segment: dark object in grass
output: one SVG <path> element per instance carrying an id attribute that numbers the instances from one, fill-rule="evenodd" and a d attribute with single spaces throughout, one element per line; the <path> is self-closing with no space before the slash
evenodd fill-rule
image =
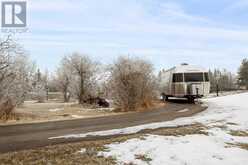
<path id="1" fill-rule="evenodd" d="M 96 104 L 101 107 L 106 107 L 106 108 L 110 106 L 108 102 L 106 101 L 107 100 L 99 97 L 90 97 L 84 101 L 85 103 L 92 104 Z"/>

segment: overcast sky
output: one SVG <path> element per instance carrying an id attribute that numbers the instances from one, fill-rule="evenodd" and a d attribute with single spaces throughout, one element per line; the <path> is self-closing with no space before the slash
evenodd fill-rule
<path id="1" fill-rule="evenodd" d="M 80 52 L 88 55 L 94 59 L 104 63 L 111 63 L 120 55 L 138 56 L 151 61 L 155 66 L 156 70 L 164 68 L 169 68 L 175 65 L 185 62 L 196 65 L 201 65 L 207 68 L 226 68 L 235 73 L 242 59 L 248 56 L 248 0 L 143 0 L 28 0 L 28 23 L 29 33 L 15 36 L 24 46 L 29 52 L 32 57 L 42 69 L 54 70 L 63 56 L 73 52 Z"/>

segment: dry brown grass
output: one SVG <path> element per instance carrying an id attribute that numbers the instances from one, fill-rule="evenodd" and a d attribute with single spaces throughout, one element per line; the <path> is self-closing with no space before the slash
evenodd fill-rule
<path id="1" fill-rule="evenodd" d="M 76 143 L 64 144 L 44 147 L 35 149 L 9 153 L 4 154 L 0 154 L 0 165 L 4 165 L 8 164 L 13 165 L 45 165 L 49 164 L 56 165 L 65 165 L 63 164 L 74 165 L 80 164 L 87 165 L 109 165 L 116 164 L 115 159 L 110 157 L 109 158 L 105 158 L 97 155 L 99 151 L 107 151 L 107 148 L 105 148 L 105 145 L 113 143 L 118 143 L 126 141 L 129 139 L 137 138 L 144 139 L 145 134 L 153 134 L 167 136 L 182 136 L 190 134 L 207 134 L 204 132 L 205 128 L 202 124 L 193 124 L 195 125 L 190 125 L 178 127 L 168 128 L 163 128 L 152 130 L 145 130 L 140 132 L 136 134 L 126 135 L 122 135 L 114 137 L 110 137 L 100 140 L 84 141 Z M 144 155 L 137 155 L 137 159 L 140 159 L 147 162 L 152 161 Z M 78 152 L 83 148 L 87 151 L 83 153 Z"/>
<path id="2" fill-rule="evenodd" d="M 0 125 L 18 124 L 29 123 L 45 122 L 50 121 L 64 120 L 68 120 L 80 118 L 90 118 L 104 116 L 115 115 L 122 114 L 113 112 L 111 108 L 102 108 L 83 105 L 80 105 L 74 102 L 66 103 L 56 101 L 52 100 L 44 103 L 38 103 L 34 101 L 26 101 L 23 105 L 16 107 L 14 111 L 9 115 L 8 114 L 8 121 L 6 121 L 7 119 L 4 115 L 1 119 L 1 108 L 0 111 Z"/>
<path id="3" fill-rule="evenodd" d="M 1 102 L 0 105 L 0 120 L 8 120 L 14 116 L 13 114 L 14 114 L 13 112 L 15 108 L 15 106 L 11 100 L 12 99 L 9 99 L 4 102 Z"/>
<path id="4" fill-rule="evenodd" d="M 134 156 L 136 157 L 135 158 L 143 161 L 148 163 L 148 165 L 150 161 L 151 161 L 153 160 L 146 155 L 142 154 L 138 154 Z"/>
<path id="5" fill-rule="evenodd" d="M 144 103 L 134 111 L 143 112 L 148 111 L 155 110 L 159 108 L 164 107 L 166 104 L 163 102 L 159 100 L 155 100 L 147 102 Z M 123 111 L 123 109 L 119 108 L 115 108 L 114 112 L 126 112 L 128 111 Z"/>
<path id="6" fill-rule="evenodd" d="M 199 123 L 197 123 L 197 124 L 181 126 L 168 128 L 161 128 L 153 130 L 144 130 L 141 132 L 148 133 L 157 135 L 168 136 L 182 136 L 196 134 L 200 134 L 207 135 L 209 134 L 205 131 L 207 128 L 207 127 Z"/>
<path id="7" fill-rule="evenodd" d="M 65 103 L 64 103 L 60 101 L 59 101 L 54 100 L 43 103 L 39 103 L 31 101 L 26 102 L 21 106 L 16 109 L 16 112 L 20 114 L 19 116 L 19 119 L 29 123 L 33 121 L 42 121 L 61 120 L 72 119 L 71 115 L 77 115 L 83 117 L 81 118 L 86 118 L 103 116 L 116 115 L 124 113 L 133 113 L 131 112 L 122 112 L 120 109 L 116 108 L 117 109 L 111 108 L 100 108 L 99 106 L 90 104 L 79 104 L 75 102 Z M 139 111 L 147 111 L 154 110 L 158 108 L 166 106 L 165 105 L 165 103 L 160 101 L 161 100 L 153 100 L 151 104 L 147 104 L 136 110 Z M 54 109 L 61 109 L 63 110 L 53 112 L 48 110 L 52 110 Z M 29 116 L 29 118 L 22 118 L 25 116 Z M 33 115 L 31 119 L 30 114 Z M 24 115 L 20 116 L 22 113 Z"/>
<path id="8" fill-rule="evenodd" d="M 49 164 L 56 165 L 65 165 L 63 164 L 70 165 L 80 164 L 91 165 L 104 165 L 102 164 L 110 165 L 115 164 L 115 163 L 114 159 L 110 158 L 98 157 L 97 155 L 98 151 L 104 150 L 103 145 L 106 142 L 100 141 L 101 142 L 97 142 L 91 141 L 93 142 L 89 142 L 75 143 L 62 145 L 50 146 L 38 149 L 32 150 L 28 150 L 24 151 L 16 152 L 0 155 L 0 164 L 3 165 L 9 164 L 16 165 L 45 165 Z M 86 152 L 84 153 L 80 153 L 81 148 L 86 148 Z"/>
<path id="9" fill-rule="evenodd" d="M 5 122 L 8 120 L 17 120 L 18 118 L 16 114 L 12 112 L 8 114 L 4 113 L 2 113 L 0 117 L 0 121 Z"/>
<path id="10" fill-rule="evenodd" d="M 148 102 L 144 103 L 141 107 L 136 110 L 140 112 L 141 112 L 153 110 L 160 108 L 165 106 L 165 103 L 159 100 L 153 100 L 152 102 Z"/>
<path id="11" fill-rule="evenodd" d="M 246 150 L 248 150 L 248 143 L 227 143 L 228 146 L 226 147 L 236 147 Z"/>
<path id="12" fill-rule="evenodd" d="M 10 113 L 6 119 L 6 117 L 4 114 L 1 118 L 0 116 L 0 122 L 5 122 L 13 120 L 13 121 L 28 120 L 33 120 L 35 119 L 35 115 L 26 113 L 21 113 L 13 111 L 13 112 Z"/>
<path id="13" fill-rule="evenodd" d="M 229 130 L 229 134 L 233 136 L 239 136 L 244 137 L 248 137 L 248 132 L 246 131 L 235 130 L 231 130 L 230 132 Z"/>
<path id="14" fill-rule="evenodd" d="M 237 146 L 243 149 L 248 150 L 248 143 L 237 143 L 239 144 L 234 144 Z"/>

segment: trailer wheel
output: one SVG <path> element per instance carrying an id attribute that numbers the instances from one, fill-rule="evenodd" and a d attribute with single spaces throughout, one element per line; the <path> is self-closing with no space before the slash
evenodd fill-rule
<path id="1" fill-rule="evenodd" d="M 162 96 L 163 101 L 168 101 L 168 96 L 163 93 L 161 94 Z"/>
<path id="2" fill-rule="evenodd" d="M 188 100 L 188 102 L 192 104 L 193 103 L 195 103 L 195 98 L 194 97 L 190 97 L 189 95 Z"/>

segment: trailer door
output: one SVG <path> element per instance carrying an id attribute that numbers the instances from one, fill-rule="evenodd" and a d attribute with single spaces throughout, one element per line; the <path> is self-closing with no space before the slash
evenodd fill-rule
<path id="1" fill-rule="evenodd" d="M 173 92 L 172 92 L 174 96 L 183 96 L 185 92 L 184 87 L 183 73 L 174 73 L 173 76 L 173 81 L 172 86 Z"/>

